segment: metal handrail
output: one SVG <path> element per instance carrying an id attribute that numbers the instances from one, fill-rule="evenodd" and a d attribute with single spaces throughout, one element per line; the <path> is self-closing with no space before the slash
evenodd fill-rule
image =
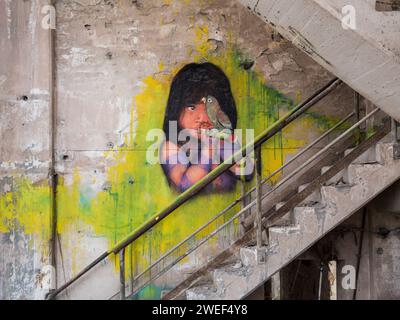
<path id="1" fill-rule="evenodd" d="M 383 126 L 379 126 L 372 136 L 368 136 L 365 141 L 358 140 L 359 144 L 355 151 L 337 161 L 333 167 L 316 179 L 312 183 L 314 188 L 321 185 L 338 172 L 348 165 L 368 149 L 371 145 L 376 143 L 384 137 L 389 132 L 387 119 L 384 119 Z M 205 271 L 216 266 L 216 260 L 207 263 L 207 264 L 191 274 L 187 279 L 182 282 L 174 289 L 166 295 L 163 299 L 175 299 L 182 293 L 183 287 L 189 288 L 196 283 L 195 279 L 204 274 Z M 262 224 L 263 228 L 266 230 L 278 222 L 276 219 L 268 224 L 265 223 L 272 217 L 277 218 L 282 217 L 282 212 L 287 213 L 290 211 L 290 207 L 286 207 L 283 212 L 281 209 L 275 211 L 279 215 L 268 215 L 269 212 L 263 215 Z M 256 224 L 252 229 L 248 230 L 244 236 L 235 242 L 234 246 L 238 246 L 249 245 L 254 246 L 248 242 L 254 233 Z M 295 203 L 291 200 L 288 202 L 292 202 L 289 206 L 293 207 L 305 199 L 306 196 L 309 195 L 310 190 L 309 189 L 305 196 L 303 195 L 299 197 L 304 191 L 298 193 L 290 199 L 297 198 Z M 214 258 L 222 264 L 221 258 L 224 259 L 233 253 L 230 249 L 226 249 Z M 369 114 L 358 122 L 357 126 L 364 122 L 374 114 Z M 270 252 L 271 248 L 264 247 L 263 249 L 264 253 Z M 342 138 L 356 128 L 352 126 Z M 218 232 L 227 225 L 223 225 L 215 231 Z M 249 205 L 255 205 L 255 201 Z M 288 205 L 286 203 L 283 208 Z M 194 247 L 192 251 L 196 249 Z"/>
<path id="2" fill-rule="evenodd" d="M 117 254 L 121 252 L 124 254 L 123 250 L 129 245 L 165 218 L 171 213 L 197 194 L 213 181 L 232 167 L 235 163 L 248 155 L 253 150 L 261 146 L 264 142 L 268 140 L 285 127 L 296 119 L 314 105 L 339 86 L 343 82 L 339 79 L 335 78 L 307 99 L 288 112 L 285 116 L 278 120 L 256 137 L 253 141 L 249 143 L 219 165 L 203 178 L 187 190 L 178 196 L 175 201 L 159 212 L 154 215 L 140 226 L 135 229 L 126 237 L 115 245 L 110 249 L 106 251 L 86 267 L 73 278 L 57 289 L 49 292 L 47 299 L 53 299 L 59 294 L 113 253 Z"/>
<path id="3" fill-rule="evenodd" d="M 254 139 L 254 141 L 249 143 L 227 159 L 198 182 L 191 187 L 176 198 L 174 202 L 158 213 L 154 215 L 140 226 L 131 232 L 127 237 L 116 244 L 110 251 L 115 254 L 130 244 L 166 217 L 172 212 L 190 199 L 217 178 L 232 167 L 236 162 L 250 153 L 250 152 L 258 147 L 305 112 L 338 86 L 343 82 L 341 80 L 336 78 L 328 83 L 323 89 L 319 90 L 318 94 L 310 98 L 305 102 L 301 103 L 265 130 Z"/>
<path id="4" fill-rule="evenodd" d="M 356 112 L 352 112 L 342 120 L 339 122 L 334 126 L 328 130 L 322 135 L 315 140 L 313 142 L 303 149 L 292 158 L 287 161 L 286 163 L 279 168 L 274 171 L 268 176 L 262 180 L 262 184 L 265 184 L 265 182 L 270 180 L 274 175 L 281 171 L 296 160 L 306 152 L 309 150 L 331 133 L 338 128 L 356 114 L 354 113 Z M 254 186 L 253 191 L 255 188 Z"/>
<path id="5" fill-rule="evenodd" d="M 220 231 L 239 217 L 248 210 L 252 208 L 256 203 L 256 199 L 255 199 L 239 211 L 228 220 L 218 227 L 212 232 L 198 242 L 197 244 L 175 259 L 173 265 L 172 263 L 154 276 L 138 287 L 130 296 L 134 295 L 137 293 L 149 283 L 153 281 L 166 272 L 176 264 L 191 253 L 196 250 L 214 236 Z M 261 198 L 263 199 L 277 189 L 280 185 L 289 180 L 319 156 L 331 148 L 335 144 L 340 141 L 355 129 L 380 110 L 376 108 L 346 130 L 330 143 L 323 148 L 302 166 L 290 173 L 284 180 L 284 181 L 271 190 Z M 239 202 L 243 196 L 236 200 L 223 210 L 215 217 L 172 248 L 151 265 L 135 277 L 134 281 L 136 281 L 144 274 L 153 268 L 157 264 L 183 244 L 195 236 L 209 225 Z M 321 140 L 321 137 L 326 137 L 328 132 L 332 132 L 334 128 L 338 128 L 338 123 L 313 142 L 314 145 Z M 340 122 L 340 125 L 353 116 L 355 113 L 353 112 Z M 305 148 L 295 156 L 298 156 L 305 153 L 310 148 Z M 275 174 L 282 170 L 287 163 L 274 172 Z M 262 223 L 269 218 L 268 217 L 264 217 Z M 267 179 L 271 179 L 274 175 L 270 175 Z M 119 294 L 117 293 L 110 298 L 113 298 Z"/>
<path id="6" fill-rule="evenodd" d="M 159 263 L 172 253 L 191 239 L 197 235 L 206 228 L 243 200 L 253 192 L 255 191 L 256 187 L 254 186 L 243 195 L 239 197 L 218 213 L 210 220 L 206 223 L 197 229 L 188 236 L 165 253 L 161 256 L 149 266 L 140 273 L 134 277 L 133 282 L 137 281 L 141 277 Z M 306 147 L 299 152 L 292 158 L 286 162 L 280 167 L 274 171 L 268 176 L 261 181 L 262 186 L 263 185 L 275 176 L 275 175 L 301 156 L 310 149 L 325 138 L 331 133 L 338 128 L 355 115 L 355 112 L 352 112 L 316 139 Z M 157 274 L 149 281 L 142 285 L 139 289 L 135 289 L 136 293 L 147 284 L 162 274 Z M 110 298 L 112 298 L 119 294 L 117 293 Z M 251 207 L 245 207 L 245 211 Z M 178 259 L 184 258 L 180 256 Z M 162 273 L 166 273 L 164 269 Z"/>
<path id="7" fill-rule="evenodd" d="M 291 179 L 292 177 L 310 164 L 320 156 L 326 151 L 328 150 L 335 144 L 345 137 L 356 128 L 361 124 L 367 120 L 380 110 L 378 109 L 380 108 L 376 108 L 348 129 L 319 151 L 311 157 L 305 162 L 300 166 L 298 167 L 289 175 L 280 181 L 274 187 L 265 194 L 264 194 L 262 198 L 264 199 L 265 198 L 277 189 L 284 183 Z"/>

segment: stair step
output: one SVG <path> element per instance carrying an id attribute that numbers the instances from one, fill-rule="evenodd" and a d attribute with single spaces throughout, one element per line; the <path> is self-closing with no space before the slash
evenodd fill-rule
<path id="1" fill-rule="evenodd" d="M 290 225 L 292 222 L 292 216 L 291 211 L 288 211 L 285 215 L 280 218 L 278 224 L 283 226 Z M 275 210 L 277 211 L 287 203 L 285 202 L 280 202 L 275 205 Z"/>
<path id="2" fill-rule="evenodd" d="M 371 174 L 383 168 L 383 165 L 379 163 L 368 163 L 364 164 L 350 164 L 350 165 L 347 170 L 348 180 L 349 184 L 354 184 L 361 183 L 367 179 L 368 179 Z"/>
<path id="3" fill-rule="evenodd" d="M 242 263 L 244 267 L 254 267 L 258 265 L 257 254 L 257 247 L 255 246 L 247 246 L 245 247 L 241 247 L 240 250 L 240 258 Z M 265 252 L 267 249 L 268 248 L 265 248 Z"/>
<path id="4" fill-rule="evenodd" d="M 321 190 L 322 203 L 325 205 L 332 203 L 332 198 L 337 198 L 332 195 L 347 193 L 351 192 L 351 189 L 355 186 L 352 184 L 345 184 L 343 185 L 339 185 L 321 186 L 320 192 Z"/>
<path id="5" fill-rule="evenodd" d="M 282 242 L 281 239 L 283 238 L 287 238 L 293 235 L 297 235 L 301 233 L 301 229 L 300 225 L 290 225 L 292 226 L 276 227 L 271 227 L 268 229 L 269 235 L 269 240 L 270 244 L 274 244 L 276 243 L 280 244 Z"/>
<path id="6" fill-rule="evenodd" d="M 271 227 L 269 230 L 270 239 L 269 237 L 269 245 L 267 258 L 268 268 L 271 267 L 270 272 L 274 271 L 273 269 L 281 265 L 282 261 L 288 259 L 292 259 L 294 255 L 297 250 L 297 246 L 298 242 L 302 239 L 303 235 L 300 224 L 297 226 L 292 226 L 289 228 L 281 228 Z M 278 269 L 274 270 L 277 271 Z"/>
<path id="7" fill-rule="evenodd" d="M 217 290 L 221 289 L 221 275 L 223 275 L 225 280 L 226 280 L 226 276 L 230 276 L 227 278 L 232 279 L 230 278 L 245 277 L 248 273 L 249 268 L 247 268 L 240 262 L 241 263 L 234 266 L 227 266 L 218 268 L 214 271 L 213 275 L 214 285 L 216 286 Z M 222 285 L 225 287 L 226 283 Z"/>
<path id="8" fill-rule="evenodd" d="M 187 290 L 187 299 L 240 299 L 257 287 L 270 276 L 309 247 L 325 234 L 346 219 L 395 179 L 400 175 L 399 167 L 400 161 L 393 158 L 393 143 L 377 143 L 375 148 L 371 148 L 364 154 L 330 180 L 330 184 L 321 186 L 315 195 L 309 195 L 316 202 L 312 205 L 301 204 L 291 209 L 292 223 L 286 226 L 276 226 L 268 228 L 269 246 L 265 248 L 267 256 L 266 263 L 259 264 L 257 260 L 257 248 L 253 246 L 241 247 L 237 255 L 241 259 L 219 267 L 211 273 L 212 282 L 200 285 Z M 308 184 L 298 187 L 298 192 L 304 191 Z M 275 209 L 280 209 L 285 202 L 276 204 Z M 324 167 L 320 172 L 324 173 L 332 167 Z M 375 160 L 372 154 L 375 149 Z"/>
<path id="9" fill-rule="evenodd" d="M 220 299 L 216 288 L 212 282 L 209 283 L 193 287 L 186 290 L 186 296 L 187 300 L 216 300 Z"/>
<path id="10" fill-rule="evenodd" d="M 243 266 L 237 269 L 231 268 L 219 268 L 214 271 L 213 276 L 215 286 L 220 297 L 225 300 L 236 300 L 241 298 L 242 292 L 247 292 L 251 289 L 258 285 L 262 280 L 264 275 L 263 268 L 265 268 L 265 265 L 259 265 Z"/>
<path id="11" fill-rule="evenodd" d="M 316 206 L 321 204 L 319 203 L 315 206 L 297 206 L 293 209 L 294 215 L 294 220 L 297 225 L 301 226 L 302 231 L 308 233 L 315 233 L 318 229 L 318 225 L 319 221 L 323 218 L 324 211 L 319 209 L 320 208 Z"/>
<path id="12" fill-rule="evenodd" d="M 380 143 L 376 144 L 376 158 L 378 163 L 383 164 L 390 164 L 394 162 L 392 161 L 396 161 L 393 156 L 393 152 L 395 143 L 391 142 L 387 143 Z"/>
<path id="13" fill-rule="evenodd" d="M 358 164 L 375 163 L 377 162 L 377 156 L 376 149 L 375 145 L 371 147 L 368 150 L 362 154 L 353 161 L 354 164 Z M 344 156 L 346 156 L 354 150 L 356 148 L 349 148 L 351 149 L 347 149 L 344 153 Z"/>
<path id="14" fill-rule="evenodd" d="M 294 256 L 296 246 L 304 242 L 309 242 L 322 232 L 320 227 L 324 219 L 325 212 L 322 204 L 318 203 L 313 206 L 298 206 L 293 209 L 294 220 L 295 224 L 289 227 L 273 227 L 269 228 L 269 242 L 270 244 L 269 251 L 274 251 L 279 250 L 282 256 L 282 250 L 286 250 L 285 255 Z M 268 262 L 269 257 L 267 257 Z"/>
<path id="15" fill-rule="evenodd" d="M 302 204 L 315 203 L 317 203 L 321 201 L 321 196 L 319 190 L 319 189 L 311 193 L 307 198 L 302 201 Z M 310 183 L 308 183 L 306 184 L 300 185 L 298 188 L 298 192 L 300 193 L 310 185 Z"/>
<path id="16" fill-rule="evenodd" d="M 344 184 L 348 183 L 348 180 L 347 169 L 348 168 L 344 169 L 339 172 L 331 178 L 327 180 L 324 184 L 325 185 L 331 185 Z M 325 166 L 321 168 L 321 175 L 326 173 L 328 170 L 332 168 L 332 166 Z"/>
<path id="17" fill-rule="evenodd" d="M 361 204 L 366 201 L 366 198 L 369 198 L 368 194 L 363 191 L 361 185 L 344 185 L 342 186 L 321 186 L 321 192 L 322 196 L 324 205 L 323 210 L 325 213 L 323 219 L 323 223 L 319 231 L 324 232 L 328 230 L 335 225 L 340 221 L 342 216 L 347 216 L 347 213 L 356 210 L 361 207 L 354 207 L 357 203 Z"/>
<path id="18" fill-rule="evenodd" d="M 342 170 L 333 177 L 327 181 L 324 185 L 352 184 L 357 183 L 358 179 L 355 175 L 355 169 L 359 172 L 371 170 L 373 171 L 378 169 L 387 162 L 393 161 L 393 143 L 379 143 L 370 148 L 352 162 L 349 167 Z M 321 170 L 321 174 L 323 174 L 329 170 L 333 166 L 324 166 Z M 355 149 L 347 149 L 344 154 L 347 155 Z"/>

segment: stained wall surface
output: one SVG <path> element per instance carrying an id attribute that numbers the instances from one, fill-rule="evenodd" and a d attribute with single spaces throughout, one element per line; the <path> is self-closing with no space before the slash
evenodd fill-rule
<path id="1" fill-rule="evenodd" d="M 48 290 L 46 286 L 46 271 L 51 261 L 51 254 L 49 246 L 52 205 L 51 181 L 49 171 L 51 164 L 51 135 L 52 127 L 50 106 L 52 86 L 50 39 L 49 30 L 41 28 L 40 11 L 49 1 L 0 1 L 0 153 L 0 299 L 41 299 Z"/>
<path id="2" fill-rule="evenodd" d="M 0 229 L 1 243 L 0 270 L 0 298 L 37 298 L 43 295 L 43 270 L 50 262 L 51 215 L 55 211 L 57 218 L 57 238 L 54 242 L 57 250 L 57 284 L 62 284 L 86 265 L 176 198 L 178 193 L 169 186 L 160 165 L 146 162 L 146 152 L 153 141 L 145 140 L 149 130 L 162 128 L 171 82 L 175 74 L 187 64 L 210 62 L 222 69 L 229 79 L 238 115 L 237 128 L 254 129 L 256 135 L 334 77 L 256 18 L 236 1 L 179 0 L 175 1 L 82 0 L 56 1 L 55 62 L 53 70 L 55 82 L 52 87 L 49 75 L 51 57 L 48 34 L 40 25 L 44 2 L 35 0 L 21 2 L 0 0 L 1 25 L 0 108 Z M 241 193 L 238 184 L 233 191 L 196 196 L 127 250 L 127 277 L 132 277 L 221 210 Z M 353 109 L 353 91 L 344 85 L 263 147 L 263 171 L 265 175 L 277 168 L 291 156 Z M 234 239 L 238 232 L 235 226 L 226 230 L 205 247 L 186 258 L 166 275 L 140 292 L 136 298 L 157 298 Z M 118 261 L 113 255 L 70 289 L 62 298 L 109 298 L 119 290 Z M 58 182 L 56 190 L 52 189 L 49 177 L 53 149 Z M 55 89 L 54 114 L 49 103 L 52 89 Z M 212 226 L 220 225 L 231 212 Z M 55 192 L 55 208 L 51 200 Z"/>

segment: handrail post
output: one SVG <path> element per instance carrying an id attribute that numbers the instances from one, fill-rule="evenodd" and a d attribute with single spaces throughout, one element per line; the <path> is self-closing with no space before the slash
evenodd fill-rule
<path id="1" fill-rule="evenodd" d="M 120 266 L 121 281 L 124 285 L 121 291 L 121 297 L 126 297 L 125 288 L 125 253 L 124 249 L 156 225 L 171 213 L 201 191 L 213 181 L 233 166 L 237 158 L 242 159 L 249 150 L 260 148 L 262 144 L 268 140 L 296 119 L 342 84 L 341 79 L 335 78 L 318 90 L 311 96 L 292 109 L 285 115 L 263 131 L 251 142 L 247 144 L 209 173 L 181 194 L 164 209 L 156 213 L 147 220 L 130 232 L 127 236 L 97 258 L 74 277 L 57 289 L 48 294 L 48 299 L 53 299 L 59 294 L 66 289 L 91 270 L 110 255 L 114 253 L 115 255 L 120 254 L 121 261 Z M 261 193 L 261 188 L 263 183 L 261 179 L 261 148 L 259 150 L 258 168 L 259 166 L 257 189 L 258 187 L 258 213 L 261 213 L 261 202 L 263 197 Z M 261 256 L 265 257 L 266 251 L 262 247 L 262 231 L 261 219 L 258 220 L 260 240 L 258 242 L 260 249 Z M 244 211 L 248 214 L 252 205 L 246 205 L 247 209 Z M 266 242 L 268 242 L 268 231 L 267 233 Z M 245 202 L 248 198 L 245 197 Z"/>
<path id="2" fill-rule="evenodd" d="M 361 97 L 359 93 L 355 91 L 354 92 L 354 106 L 356 118 L 356 122 L 360 121 L 367 113 L 366 106 L 361 104 Z M 359 143 L 364 140 L 365 140 L 367 129 L 367 124 L 365 123 L 360 124 L 360 125 L 358 130 L 359 134 L 357 143 Z"/>
<path id="3" fill-rule="evenodd" d="M 240 209 L 242 209 L 244 208 L 246 204 L 245 197 L 246 192 L 245 189 L 245 183 L 242 177 L 241 176 L 240 183 L 240 195 L 241 199 L 240 204 Z M 245 233 L 244 220 L 245 215 L 242 215 L 239 219 L 239 234 L 241 234 L 241 235 Z"/>
<path id="4" fill-rule="evenodd" d="M 394 159 L 400 159 L 400 122 L 397 121 L 393 118 L 391 118 L 391 123 L 392 139 L 393 143 L 394 141 L 393 151 L 393 155 Z"/>
<path id="5" fill-rule="evenodd" d="M 399 122 L 393 118 L 391 118 L 392 125 L 392 129 L 393 135 L 392 133 L 395 142 L 398 143 L 400 143 L 400 122 Z"/>
<path id="6" fill-rule="evenodd" d="M 248 198 L 246 188 L 245 170 L 244 167 L 240 166 L 240 174 L 241 172 L 240 181 L 240 195 L 241 199 L 240 204 L 240 208 L 241 210 L 246 207 L 248 201 L 247 200 Z M 243 213 L 239 219 L 239 231 L 240 235 L 245 234 L 246 230 L 245 225 L 245 221 L 248 214 L 247 210 L 246 212 Z"/>
<path id="7" fill-rule="evenodd" d="M 121 300 L 125 300 L 126 298 L 126 291 L 125 286 L 126 288 L 125 279 L 125 248 L 124 248 L 119 252 L 120 266 L 120 298 Z"/>
<path id="8" fill-rule="evenodd" d="M 263 229 L 262 220 L 262 175 L 261 150 L 261 146 L 258 146 L 255 150 L 255 156 L 256 178 L 256 217 L 255 221 L 256 235 L 257 257 L 258 263 L 265 263 L 265 248 L 263 248 L 262 233 Z"/>

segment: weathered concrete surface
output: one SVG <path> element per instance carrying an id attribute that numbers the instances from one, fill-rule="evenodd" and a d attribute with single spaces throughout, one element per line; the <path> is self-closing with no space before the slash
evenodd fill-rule
<path id="1" fill-rule="evenodd" d="M 322 199 L 321 203 L 309 207 L 302 206 L 293 208 L 294 226 L 273 227 L 269 229 L 269 245 L 266 250 L 267 260 L 265 264 L 257 264 L 257 252 L 255 247 L 245 247 L 240 249 L 240 262 L 238 268 L 224 267 L 216 269 L 213 273 L 214 277 L 213 286 L 203 286 L 187 290 L 187 298 L 194 299 L 201 299 L 207 296 L 207 292 L 215 299 L 240 299 L 251 293 L 255 289 L 292 260 L 303 252 L 319 239 L 369 202 L 400 178 L 400 171 L 399 160 L 393 159 L 393 143 L 377 143 L 376 148 L 376 159 L 380 162 L 376 164 L 351 164 L 347 174 L 349 183 L 344 185 L 322 186 L 320 190 Z M 398 294 L 398 286 L 381 287 L 375 282 L 370 282 L 370 286 L 376 285 L 382 290 L 389 291 L 392 296 Z M 398 248 L 392 242 L 389 246 L 390 254 L 398 254 Z M 389 266 L 397 272 L 398 265 L 394 259 L 389 259 Z M 388 296 L 387 292 L 382 291 L 377 295 L 372 293 L 372 297 L 379 297 Z M 387 272 L 383 272 L 385 281 L 391 277 Z"/>
<path id="2" fill-rule="evenodd" d="M 349 1 L 341 0 L 238 0 L 245 6 L 258 15 L 261 19 L 274 26 L 284 36 L 325 68 L 335 74 L 353 88 L 394 118 L 400 121 L 400 25 L 399 12 L 375 12 L 375 0 L 353 0 Z M 356 29 L 343 29 L 342 24 L 342 8 L 347 5 L 351 5 L 355 8 Z"/>
<path id="3" fill-rule="evenodd" d="M 360 261 L 360 272 L 359 285 L 357 288 L 357 299 L 392 299 L 396 300 L 400 299 L 400 283 L 398 279 L 400 278 L 400 239 L 399 234 L 400 222 L 398 196 L 400 188 L 400 182 L 398 181 L 371 202 L 366 208 L 366 220 L 362 253 Z M 342 265 L 351 265 L 356 266 L 358 254 L 356 254 L 360 244 L 359 241 L 355 242 L 354 232 L 356 232 L 358 240 L 360 238 L 359 231 L 355 229 L 356 231 L 349 232 L 343 237 L 337 236 L 336 249 Z M 356 227 L 360 228 L 362 220 L 362 216 L 363 212 L 361 211 L 353 218 L 348 220 L 343 227 L 344 230 L 352 230 Z M 338 294 L 343 299 L 352 299 L 353 290 L 346 290 L 340 284 Z M 338 276 L 338 284 L 342 281 L 344 274 L 340 273 Z M 337 235 L 341 234 L 338 230 Z"/>
<path id="4" fill-rule="evenodd" d="M 399 231 L 400 223 L 398 195 L 400 183 L 399 180 L 377 197 L 365 207 L 356 213 L 325 236 L 297 259 L 306 260 L 308 265 L 313 261 L 318 267 L 322 258 L 324 261 L 334 258 L 337 262 L 337 272 L 335 276 L 337 284 L 337 300 L 353 300 L 354 290 L 352 285 L 357 283 L 356 299 L 360 300 L 381 299 L 400 299 L 400 284 L 398 280 L 400 276 L 400 244 Z M 303 284 L 308 279 L 315 277 L 319 274 L 318 270 L 302 269 L 295 280 L 300 260 L 295 260 L 284 268 L 283 274 L 284 278 L 283 297 L 287 299 L 297 299 L 302 296 L 315 296 L 315 286 L 307 286 Z M 358 262 L 360 264 L 358 280 L 354 281 Z M 364 232 L 362 231 L 364 214 L 365 218 Z M 323 279 L 323 284 L 329 280 Z M 292 288 L 295 281 L 296 287 Z"/>
<path id="5" fill-rule="evenodd" d="M 15 209 L 0 208 L 0 218 L 4 224 L 7 217 L 10 223 L 7 231 L 0 230 L 0 299 L 42 299 L 49 288 L 44 284 L 45 270 L 51 262 L 49 245 L 51 217 L 51 192 L 49 174 L 51 163 L 51 115 L 52 73 L 50 30 L 43 29 L 40 24 L 44 16 L 41 12 L 43 6 L 48 5 L 49 1 L 43 0 L 19 1 L 1 0 L 0 5 L 0 195 L 11 194 L 22 194 L 25 179 L 43 188 L 43 204 L 40 215 L 32 218 L 31 222 L 23 226 L 11 217 L 26 215 L 35 210 L 35 199 L 30 198 L 32 202 L 17 206 L 18 199 L 10 198 L 7 205 L 11 208 L 15 205 Z M 36 234 L 30 230 L 35 223 L 38 228 Z"/>
<path id="6" fill-rule="evenodd" d="M 212 1 L 138 1 L 62 0 L 56 2 L 57 20 L 56 39 L 56 85 L 52 86 L 50 31 L 40 27 L 44 15 L 40 10 L 50 1 L 40 0 L 0 0 L 0 195 L 13 195 L 10 205 L 24 199 L 23 206 L 10 210 L 13 217 L 34 213 L 32 221 L 24 221 L 24 227 L 18 220 L 10 225 L 6 232 L 0 231 L 0 299 L 18 299 L 43 298 L 48 289 L 46 272 L 50 259 L 49 244 L 52 204 L 49 183 L 49 170 L 51 166 L 51 137 L 56 136 L 57 172 L 66 187 L 75 184 L 74 179 L 79 176 L 79 190 L 89 190 L 90 197 L 108 188 L 107 170 L 116 163 L 110 153 L 129 153 L 118 149 L 124 145 L 124 136 L 137 129 L 136 116 L 138 112 L 131 99 L 141 93 L 144 79 L 150 76 L 154 79 L 175 72 L 178 67 L 193 61 L 198 45 L 197 30 L 208 30 L 205 42 L 212 44 L 216 54 L 234 46 L 253 63 L 252 69 L 262 76 L 267 84 L 295 101 L 302 100 L 331 79 L 332 75 L 289 42 L 281 38 L 265 23 L 254 19 L 253 15 L 234 0 Z M 111 245 L 91 227 L 72 214 L 68 219 L 69 228 L 59 227 L 57 271 L 59 285 L 79 271 Z M 106 299 L 119 290 L 118 276 L 115 266 L 115 260 L 111 259 L 102 264 L 68 291 L 61 299 Z M 352 89 L 344 86 L 315 107 L 319 114 L 338 117 L 346 116 L 352 107 Z M 184 264 L 178 265 L 168 276 L 158 280 L 159 287 L 169 289 L 205 262 L 211 253 L 206 249 L 193 255 Z M 17 192 L 22 189 L 21 179 L 44 189 L 41 199 L 43 206 L 37 211 L 35 197 L 29 197 L 30 188 L 24 197 Z M 314 139 L 316 134 L 298 124 L 294 131 L 297 138 L 307 141 Z M 57 92 L 56 128 L 52 128 L 51 92 L 54 88 Z M 85 199 L 69 193 L 66 202 L 83 203 Z M 217 245 L 227 245 L 231 239 L 225 234 Z M 396 38 L 388 38 L 388 42 L 396 43 Z M 59 209 L 70 214 L 69 207 Z"/>
<path id="7" fill-rule="evenodd" d="M 57 169 L 66 187 L 73 185 L 75 176 L 79 174 L 79 189 L 90 189 L 90 195 L 103 191 L 109 184 L 107 172 L 115 163 L 112 153 L 124 155 L 132 150 L 120 151 L 125 142 L 124 137 L 137 129 L 137 116 L 152 110 L 138 110 L 132 99 L 143 91 L 143 80 L 150 76 L 156 80 L 167 74 L 175 73 L 178 67 L 195 60 L 198 41 L 196 33 L 201 29 L 208 29 L 208 34 L 204 42 L 214 44 L 216 55 L 234 45 L 245 56 L 254 63 L 252 69 L 264 77 L 267 84 L 295 101 L 303 99 L 334 77 L 288 41 L 276 36 L 271 28 L 260 21 L 255 21 L 253 15 L 234 0 L 214 1 L 106 1 L 82 1 L 57 1 L 56 59 L 57 65 L 57 118 L 56 141 Z M 78 217 L 74 217 L 68 232 L 61 234 L 58 261 L 58 284 L 63 283 L 93 260 L 95 256 L 110 245 L 98 237 L 90 226 L 83 226 Z M 103 267 L 110 271 L 109 276 L 102 284 L 102 290 L 98 290 L 97 281 L 99 274 L 95 271 L 82 282 L 76 284 L 63 298 L 91 298 L 106 299 L 118 291 L 118 274 L 110 270 L 116 266 L 113 259 Z M 320 114 L 337 117 L 347 115 L 353 104 L 352 90 L 345 85 L 317 105 L 315 111 Z M 198 252 L 157 282 L 160 287 L 170 289 L 211 257 L 206 248 Z M 310 140 L 315 137 L 315 133 L 296 124 L 296 138 Z M 228 236 L 217 243 L 226 245 L 230 240 Z"/>
<path id="8" fill-rule="evenodd" d="M 129 130 L 130 112 L 132 105 L 132 97 L 141 92 L 142 80 L 150 75 L 156 76 L 160 73 L 167 74 L 183 62 L 194 60 L 189 49 L 194 50 L 196 27 L 206 25 L 209 29 L 209 42 L 217 40 L 221 43 L 217 50 L 223 51 L 229 44 L 228 32 L 236 32 L 234 40 L 242 51 L 255 63 L 253 68 L 263 73 L 269 85 L 295 100 L 300 96 L 304 98 L 311 94 L 332 76 L 283 39 L 272 40 L 273 32 L 271 28 L 255 21 L 247 11 L 233 1 L 211 2 L 199 8 L 197 3 L 186 5 L 180 0 L 167 5 L 156 1 L 135 2 L 125 1 L 118 3 L 88 5 L 83 1 L 58 1 L 57 6 L 58 21 L 57 36 L 57 54 L 58 130 L 57 149 L 60 160 L 64 152 L 70 152 L 75 163 L 84 164 L 86 159 L 90 160 L 97 157 L 99 161 L 104 161 L 103 155 L 100 151 L 112 149 L 124 143 L 121 136 Z M 326 114 L 344 115 L 347 110 L 344 105 L 351 105 L 351 92 L 345 86 L 340 93 L 333 95 L 317 110 Z M 159 71 L 159 62 L 164 63 L 164 69 Z M 182 11 L 178 16 L 177 10 Z"/>
<path id="9" fill-rule="evenodd" d="M 366 211 L 366 221 L 362 251 L 360 262 L 360 271 L 356 296 L 357 299 L 391 299 L 398 300 L 400 297 L 400 284 L 398 280 L 400 276 L 400 242 L 398 230 L 400 226 L 399 216 L 395 212 L 388 210 L 384 203 L 387 196 L 399 190 L 399 183 L 396 183 L 367 206 Z M 339 230 L 328 237 L 325 241 L 330 241 L 335 238 L 335 245 L 338 258 L 340 262 L 338 270 L 338 299 L 353 299 L 353 290 L 341 285 L 346 273 L 341 272 L 343 266 L 347 265 L 356 266 L 360 241 L 360 233 L 359 229 L 361 225 L 363 212 L 359 212 L 356 216 L 345 223 Z M 350 230 L 343 233 L 341 230 Z"/>
<path id="10" fill-rule="evenodd" d="M 399 206 L 392 203 L 398 201 L 398 197 L 392 197 L 388 202 L 388 198 L 383 195 L 379 197 L 371 204 L 370 211 L 370 220 L 369 224 L 371 249 L 368 262 L 364 260 L 363 263 L 368 269 L 371 281 L 371 286 L 370 295 L 372 299 L 389 299 L 400 300 L 400 294 L 400 218 L 399 214 L 400 210 Z M 388 191 L 387 197 L 399 192 L 399 184 L 397 181 Z M 362 294 L 360 290 L 357 294 Z"/>

